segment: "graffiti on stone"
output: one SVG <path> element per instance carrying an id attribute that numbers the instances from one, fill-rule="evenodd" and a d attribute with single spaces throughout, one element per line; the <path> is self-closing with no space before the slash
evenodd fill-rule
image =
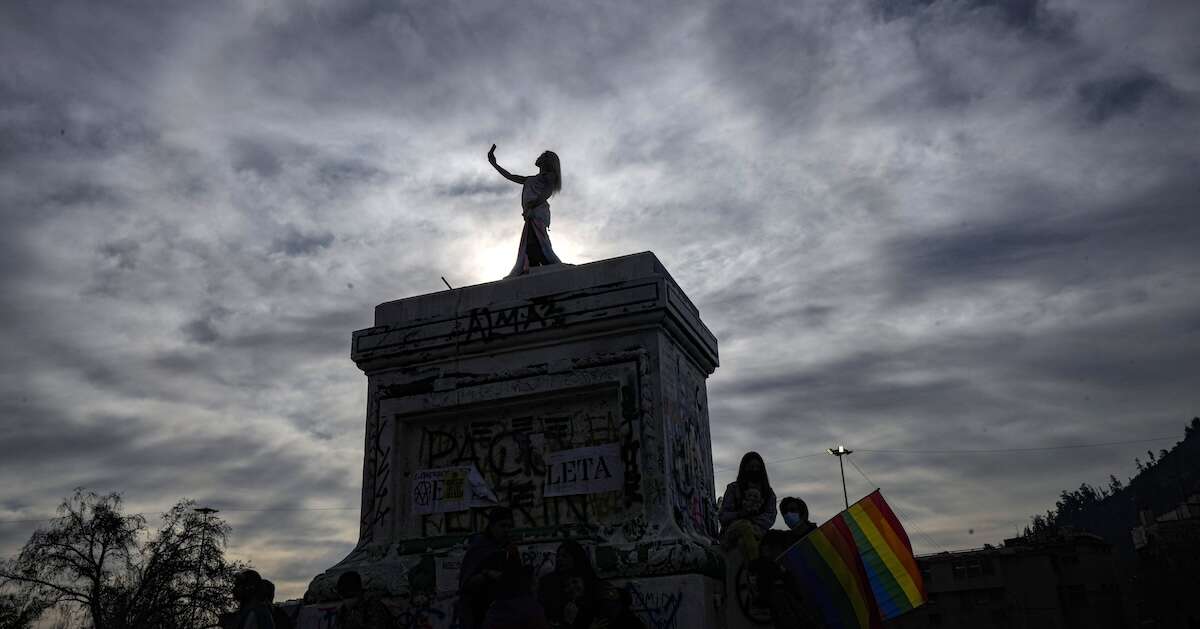
<path id="1" fill-rule="evenodd" d="M 419 470 L 413 475 L 410 492 L 411 508 L 414 513 L 442 513 L 467 510 L 476 507 L 484 507 L 497 504 L 496 495 L 487 484 L 473 464 L 430 469 Z"/>
<path id="2" fill-rule="evenodd" d="M 666 413 L 668 448 L 671 455 L 669 467 L 672 511 L 677 524 L 682 530 L 713 539 L 717 531 L 708 423 L 703 372 L 679 352 L 673 355 L 674 369 L 664 370 L 670 372 L 663 382 L 675 391 Z"/>
<path id="3" fill-rule="evenodd" d="M 437 607 L 423 606 L 419 607 L 415 606 L 402 609 L 393 614 L 394 625 L 402 629 L 434 629 L 448 625 L 447 618 L 451 615 L 446 611 Z"/>
<path id="4" fill-rule="evenodd" d="M 639 432 L 636 428 L 641 424 L 638 417 L 638 410 L 632 387 L 628 386 L 622 387 L 622 428 L 621 432 L 622 440 L 621 457 L 624 468 L 624 485 L 625 501 L 627 506 L 643 501 L 641 486 L 642 479 L 639 452 L 641 442 Z"/>
<path id="5" fill-rule="evenodd" d="M 468 318 L 468 323 L 463 342 L 469 342 L 475 340 L 489 341 L 527 331 L 532 328 L 541 329 L 562 324 L 564 312 L 553 300 L 543 299 L 519 305 L 494 309 L 486 307 L 471 308 Z"/>
<path id="6" fill-rule="evenodd" d="M 391 512 L 391 508 L 386 501 L 388 496 L 391 476 L 392 452 L 391 437 L 393 428 L 391 419 L 378 412 L 378 400 L 373 397 L 369 404 L 363 491 L 363 507 L 360 519 L 360 535 L 358 550 L 375 542 L 375 532 L 384 525 Z"/>
<path id="7" fill-rule="evenodd" d="M 677 629 L 677 618 L 684 599 L 684 590 L 663 591 L 644 588 L 634 581 L 626 583 L 624 589 L 629 593 L 632 604 L 630 609 L 640 617 L 646 620 L 649 629 Z"/>
<path id="8" fill-rule="evenodd" d="M 627 489 L 630 472 L 639 475 L 635 422 L 625 420 L 617 411 L 620 401 L 612 388 L 597 393 L 538 404 L 539 412 L 529 413 L 521 406 L 500 408 L 492 414 L 484 411 L 457 421 L 419 425 L 407 459 L 422 469 L 474 465 L 500 503 L 513 509 L 518 527 L 527 528 L 575 524 L 596 525 L 602 518 L 626 508 L 620 498 Z M 413 513 L 420 536 L 460 534 L 479 530 L 478 516 L 472 510 L 452 513 Z M 555 489 L 556 485 L 576 483 L 586 474 L 590 493 L 564 493 Z M 560 453 L 576 451 L 590 455 L 587 463 Z"/>
<path id="9" fill-rule="evenodd" d="M 628 520 L 622 524 L 621 529 L 626 541 L 631 542 L 637 542 L 646 536 L 648 528 L 647 522 L 643 516 L 639 515 Z"/>

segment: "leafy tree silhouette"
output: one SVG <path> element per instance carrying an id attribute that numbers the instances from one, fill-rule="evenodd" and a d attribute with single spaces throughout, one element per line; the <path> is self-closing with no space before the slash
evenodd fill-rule
<path id="1" fill-rule="evenodd" d="M 58 515 L 49 526 L 37 529 L 16 557 L 0 564 L 0 583 L 16 589 L 13 595 L 34 603 L 22 607 L 26 615 L 14 620 L 25 621 L 51 607 L 66 606 L 81 610 L 94 629 L 148 629 L 162 627 L 190 629 L 217 626 L 218 614 L 233 607 L 230 585 L 235 574 L 247 566 L 226 561 L 224 554 L 229 527 L 222 519 L 194 512 L 195 502 L 182 500 L 162 515 L 162 525 L 151 534 L 142 515 L 124 513 L 119 493 L 103 495 L 79 489 L 59 506 Z"/>

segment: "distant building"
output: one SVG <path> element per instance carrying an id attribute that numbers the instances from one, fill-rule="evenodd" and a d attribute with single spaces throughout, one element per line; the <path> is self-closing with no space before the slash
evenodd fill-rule
<path id="1" fill-rule="evenodd" d="M 890 629 L 946 628 L 953 629 L 1115 629 L 1126 627 L 1111 546 L 1098 536 L 1067 530 L 1050 535 L 1006 540 L 1003 546 L 941 553 L 916 557 L 930 598 L 926 605 L 885 624 Z"/>
<path id="2" fill-rule="evenodd" d="M 1135 590 L 1137 614 L 1141 627 L 1200 628 L 1200 493 L 1196 493 L 1172 510 L 1157 516 L 1150 509 L 1139 512 L 1139 524 L 1131 532 L 1137 556 L 1137 573 Z"/>

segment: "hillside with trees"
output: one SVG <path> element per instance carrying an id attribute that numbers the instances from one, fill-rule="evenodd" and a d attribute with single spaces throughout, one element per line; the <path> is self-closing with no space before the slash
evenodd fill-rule
<path id="1" fill-rule="evenodd" d="M 1054 508 L 1043 515 L 1034 516 L 1032 523 L 1025 530 L 1025 535 L 1037 535 L 1063 527 L 1073 527 L 1099 535 L 1112 544 L 1117 558 L 1122 561 L 1132 561 L 1134 553 L 1130 530 L 1138 524 L 1138 512 L 1145 509 L 1160 515 L 1186 500 L 1189 494 L 1200 492 L 1200 418 L 1194 418 L 1185 428 L 1185 437 L 1170 449 L 1162 449 L 1157 453 L 1148 449 L 1145 460 L 1135 458 L 1138 474 L 1124 482 L 1110 474 L 1108 486 L 1098 488 L 1085 483 L 1075 490 L 1062 492 Z"/>

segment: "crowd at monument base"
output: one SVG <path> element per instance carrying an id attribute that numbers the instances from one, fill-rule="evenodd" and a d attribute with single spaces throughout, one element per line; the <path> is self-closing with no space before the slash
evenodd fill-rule
<path id="1" fill-rule="evenodd" d="M 620 589 L 629 606 L 648 628 L 725 626 L 731 593 L 720 548 L 705 381 L 718 365 L 717 340 L 701 321 L 697 310 L 654 255 L 648 252 L 581 265 L 549 265 L 518 277 L 379 304 L 373 327 L 353 333 L 352 357 L 369 379 L 359 541 L 351 554 L 312 580 L 298 618 L 301 628 L 332 627 L 339 603 L 336 587 L 339 576 L 351 570 L 361 576 L 364 590 L 384 603 L 400 626 L 460 627 L 458 599 L 463 558 L 470 540 L 484 530 L 488 511 L 495 506 L 511 508 L 514 543 L 535 581 L 553 570 L 556 548 L 568 539 L 584 547 L 598 577 Z"/>

